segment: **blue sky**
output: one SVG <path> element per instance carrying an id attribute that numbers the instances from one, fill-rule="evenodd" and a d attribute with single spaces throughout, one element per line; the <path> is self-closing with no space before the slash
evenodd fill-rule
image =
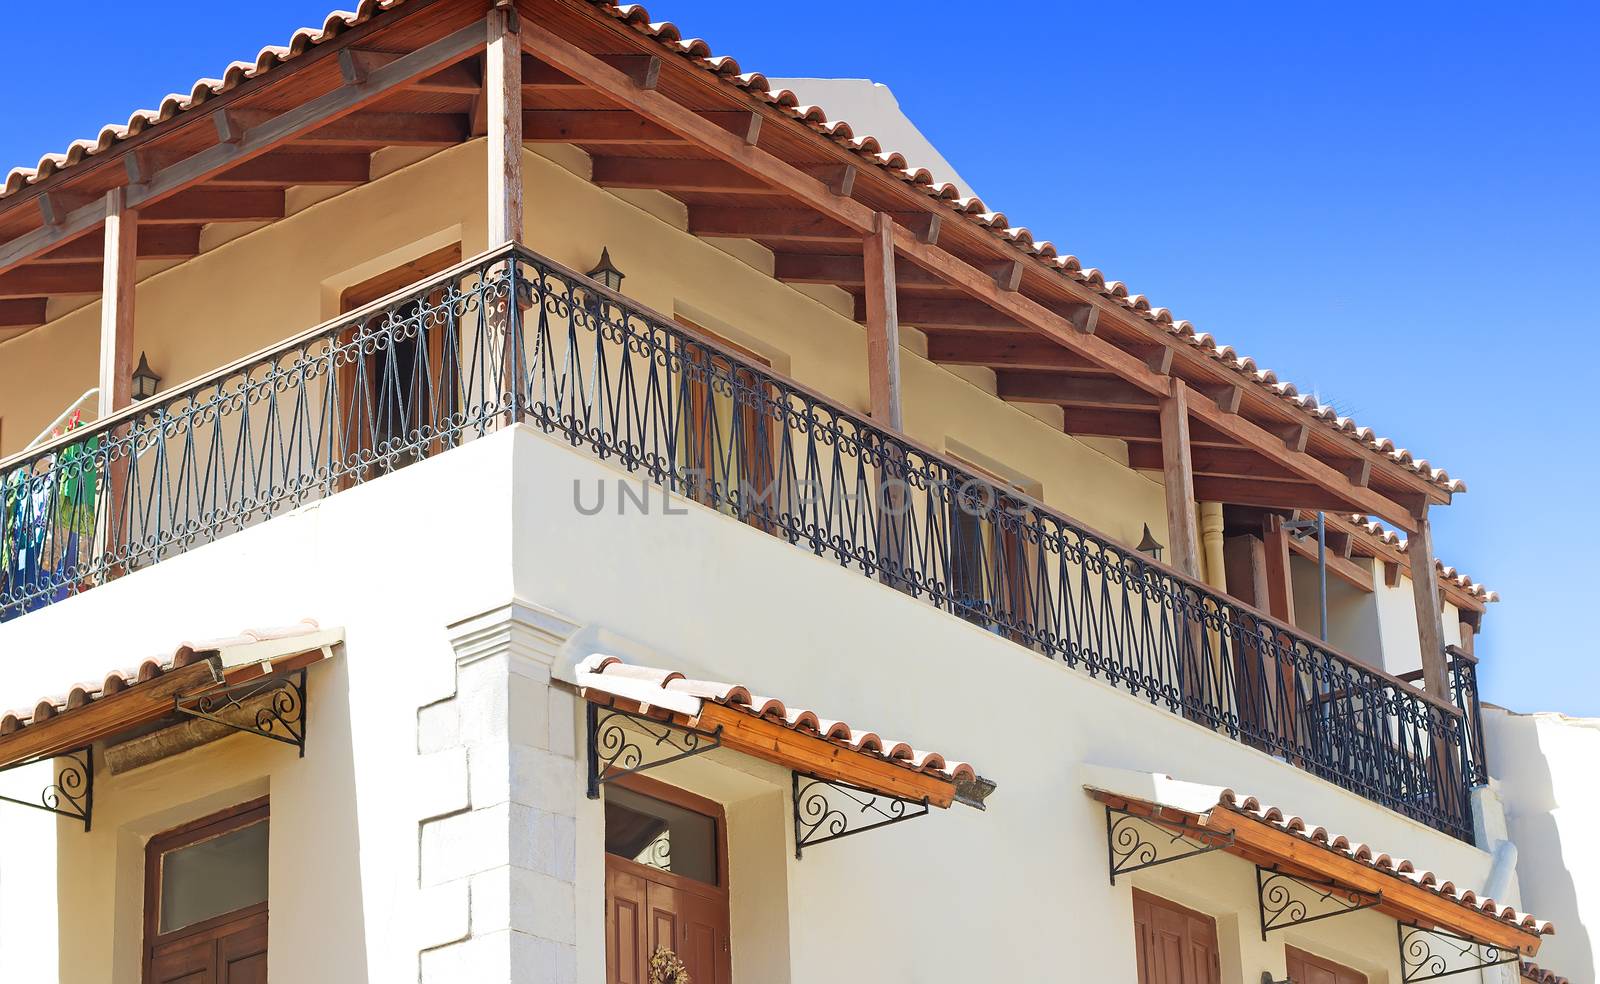
<path id="1" fill-rule="evenodd" d="M 1487 699 L 1517 709 L 1600 715 L 1600 667 L 1588 628 L 1600 534 L 1586 499 L 1597 479 L 1590 393 L 1599 324 L 1592 301 L 1600 255 L 1600 94 L 1589 48 L 1600 22 L 1595 4 L 1542 3 L 1517 9 L 1477 2 L 1317 5 L 1147 3 L 1115 5 L 811 2 L 729 3 L 724 0 L 667 0 L 650 10 L 766 75 L 867 77 L 891 85 L 906 111 L 988 203 L 1073 254 L 1467 480 L 1471 490 L 1435 515 L 1439 555 L 1504 595 L 1488 614 L 1479 650 Z M 327 11 L 313 0 L 223 3 L 75 4 L 70 50 L 63 50 L 59 7 L 23 3 L 7 13 L 10 36 L 41 42 L 10 47 L 0 63 L 0 91 L 10 95 L 0 136 L 0 170 L 33 161 L 245 56 Z"/>

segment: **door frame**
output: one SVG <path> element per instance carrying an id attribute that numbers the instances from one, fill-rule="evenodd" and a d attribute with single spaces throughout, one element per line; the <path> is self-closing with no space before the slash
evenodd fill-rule
<path id="1" fill-rule="evenodd" d="M 221 936 L 229 924 L 267 916 L 271 900 L 209 918 L 164 934 L 160 934 L 161 857 L 170 851 L 215 838 L 260 822 L 270 822 L 270 797 L 259 797 L 153 835 L 145 845 L 144 876 L 144 908 L 141 939 L 141 981 L 152 981 L 155 951 L 160 946 L 204 935 Z"/>

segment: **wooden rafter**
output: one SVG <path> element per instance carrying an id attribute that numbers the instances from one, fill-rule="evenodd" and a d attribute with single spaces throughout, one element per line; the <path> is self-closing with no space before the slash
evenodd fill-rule
<path id="1" fill-rule="evenodd" d="M 948 364 L 994 367 L 998 369 L 1050 370 L 1088 370 L 1096 368 L 1090 360 L 1032 332 L 1009 331 L 934 334 L 928 338 L 928 357 L 931 361 Z"/>
<path id="2" fill-rule="evenodd" d="M 1059 374 L 1008 370 L 997 373 L 998 395 L 1008 401 L 1123 409 L 1156 408 L 1160 398 L 1124 380 L 1111 377 L 1084 377 Z"/>
<path id="3" fill-rule="evenodd" d="M 777 253 L 774 258 L 774 276 L 784 282 L 837 286 L 847 288 L 865 288 L 866 280 L 862 260 L 859 255 L 844 254 L 796 253 Z M 906 262 L 896 262 L 895 267 L 896 282 L 902 286 L 940 286 L 942 282 Z"/>
<path id="4" fill-rule="evenodd" d="M 41 264 L 0 274 L 0 298 L 32 298 L 79 294 L 98 295 L 102 286 L 102 266 L 98 261 L 66 264 Z"/>
<path id="5" fill-rule="evenodd" d="M 0 328 L 29 328 L 44 324 L 48 300 L 40 297 L 5 300 L 0 300 Z"/>
<path id="6" fill-rule="evenodd" d="M 138 231 L 138 256 L 145 260 L 162 260 L 187 259 L 200 253 L 200 225 L 174 225 L 141 225 Z M 69 263 L 98 262 L 102 259 L 104 244 L 101 238 L 92 235 L 81 237 L 38 258 L 35 263 Z"/>

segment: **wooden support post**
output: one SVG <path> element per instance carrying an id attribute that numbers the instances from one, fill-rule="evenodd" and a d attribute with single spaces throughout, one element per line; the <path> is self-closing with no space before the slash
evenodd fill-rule
<path id="1" fill-rule="evenodd" d="M 1475 657 L 1474 642 L 1477 627 L 1474 622 L 1464 618 L 1459 621 L 1460 644 L 1458 648 L 1469 657 Z"/>
<path id="2" fill-rule="evenodd" d="M 487 244 L 491 248 L 522 240 L 524 203 L 522 163 L 523 127 L 522 96 L 522 56 L 519 17 L 510 3 L 496 5 L 487 18 L 488 36 L 484 81 L 488 131 L 488 211 Z"/>
<path id="3" fill-rule="evenodd" d="M 900 346 L 892 220 L 888 214 L 877 213 L 874 230 L 864 238 L 865 293 L 868 360 L 872 418 L 880 425 L 897 432 L 903 431 L 899 345 Z"/>
<path id="4" fill-rule="evenodd" d="M 1189 433 L 1187 389 L 1183 380 L 1174 378 L 1171 382 L 1170 394 L 1160 400 L 1160 422 L 1163 458 L 1163 475 L 1172 565 L 1197 580 L 1205 580 L 1201 567 Z"/>
<path id="5" fill-rule="evenodd" d="M 131 404 L 131 379 L 134 355 L 134 320 L 138 225 L 138 211 L 126 207 L 126 189 L 118 186 L 107 193 L 101 319 L 98 416 L 103 419 Z"/>
<path id="6" fill-rule="evenodd" d="M 1447 703 L 1452 701 L 1442 629 L 1442 610 L 1429 517 L 1425 505 L 1417 515 L 1415 531 L 1407 537 L 1407 551 L 1414 595 L 1425 691 Z"/>
<path id="7" fill-rule="evenodd" d="M 1266 569 L 1266 597 L 1258 599 L 1257 604 L 1264 609 L 1273 617 L 1291 626 L 1295 625 L 1294 596 L 1291 577 L 1289 536 L 1283 525 L 1283 518 L 1276 516 L 1268 518 L 1263 534 Z"/>

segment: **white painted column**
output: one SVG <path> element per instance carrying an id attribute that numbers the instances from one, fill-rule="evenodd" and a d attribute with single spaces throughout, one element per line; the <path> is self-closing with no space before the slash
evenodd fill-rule
<path id="1" fill-rule="evenodd" d="M 552 662 L 577 626 L 557 614 L 525 603 L 513 602 L 452 625 L 449 630 L 456 657 L 456 686 L 453 695 L 418 709 L 418 751 L 425 756 L 464 756 L 468 799 L 461 809 L 419 823 L 421 890 L 438 898 L 437 931 L 418 941 L 420 984 L 569 984 L 578 980 L 578 814 L 584 803 L 583 759 L 577 736 L 577 697 L 550 687 Z"/>

